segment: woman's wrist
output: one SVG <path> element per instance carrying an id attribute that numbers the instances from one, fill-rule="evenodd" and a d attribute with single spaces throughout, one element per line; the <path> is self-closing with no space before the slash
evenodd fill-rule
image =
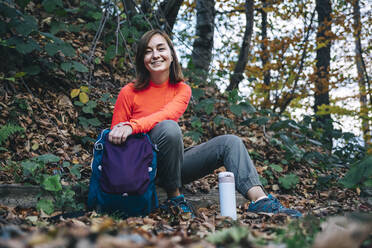
<path id="1" fill-rule="evenodd" d="M 115 128 L 124 127 L 122 126 L 129 125 L 130 127 L 130 123 L 128 122 L 121 122 L 117 124 L 113 127 Z"/>

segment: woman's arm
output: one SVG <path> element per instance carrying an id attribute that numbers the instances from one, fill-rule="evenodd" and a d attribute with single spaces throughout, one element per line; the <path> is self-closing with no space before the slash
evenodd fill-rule
<path id="1" fill-rule="evenodd" d="M 108 136 L 109 141 L 115 144 L 119 144 L 124 143 L 128 136 L 132 134 L 132 128 L 128 125 L 130 117 L 132 112 L 133 94 L 130 93 L 131 89 L 129 85 L 127 85 L 120 91 L 119 95 L 115 104 L 114 110 L 111 127 L 111 130 Z"/>
<path id="2" fill-rule="evenodd" d="M 127 86 L 123 87 L 119 94 L 114 108 L 111 126 L 111 129 L 113 129 L 115 125 L 119 124 L 120 123 L 129 122 L 130 119 L 132 114 L 133 100 L 134 94 L 133 96 L 132 90 L 130 85 L 125 85 Z"/>
<path id="3" fill-rule="evenodd" d="M 180 118 L 187 108 L 191 95 L 191 87 L 184 83 L 179 83 L 176 94 L 173 99 L 169 102 L 160 110 L 145 117 L 140 118 L 136 119 L 130 119 L 129 123 L 133 130 L 133 134 L 138 133 L 144 132 L 148 132 L 158 123 L 164 120 L 173 120 L 177 121 Z"/>

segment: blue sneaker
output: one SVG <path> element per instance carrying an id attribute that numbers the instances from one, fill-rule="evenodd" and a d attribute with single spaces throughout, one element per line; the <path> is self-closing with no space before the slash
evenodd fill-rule
<path id="1" fill-rule="evenodd" d="M 266 213 L 273 214 L 282 213 L 286 214 L 291 217 L 299 218 L 303 216 L 302 215 L 299 211 L 296 210 L 283 207 L 281 203 L 274 197 L 270 194 L 269 193 L 268 197 L 263 199 L 256 202 L 251 201 L 253 202 L 250 203 L 247 211 L 249 212 L 260 213 Z"/>
<path id="2" fill-rule="evenodd" d="M 195 216 L 195 212 L 194 208 L 191 203 L 187 202 L 184 197 L 184 195 L 179 195 L 179 196 L 168 199 L 163 203 L 159 206 L 160 210 L 176 215 L 186 213 L 191 213 L 191 217 L 194 218 Z"/>

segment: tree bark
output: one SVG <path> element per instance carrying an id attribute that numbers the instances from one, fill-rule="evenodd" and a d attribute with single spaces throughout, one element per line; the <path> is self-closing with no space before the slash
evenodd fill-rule
<path id="1" fill-rule="evenodd" d="M 245 4 L 246 22 L 246 26 L 244 35 L 241 49 L 240 50 L 238 60 L 235 66 L 233 74 L 230 79 L 230 83 L 228 87 L 227 88 L 228 91 L 238 88 L 239 84 L 244 77 L 243 78 L 243 73 L 245 69 L 246 65 L 248 61 L 250 46 L 251 39 L 253 31 L 253 17 L 254 11 L 253 4 L 253 0 L 246 0 Z"/>
<path id="2" fill-rule="evenodd" d="M 359 0 L 352 1 L 353 10 L 353 14 L 354 24 L 353 23 L 354 30 L 353 34 L 355 39 L 355 56 L 356 64 L 358 75 L 359 95 L 360 95 L 359 99 L 360 103 L 360 116 L 362 123 L 362 128 L 363 136 L 366 146 L 367 147 L 372 144 L 371 137 L 371 133 L 369 117 L 368 104 L 367 96 L 368 76 L 365 72 L 365 68 L 363 68 L 364 63 L 363 62 L 362 50 L 360 37 L 361 35 L 361 27 L 362 29 L 360 18 L 360 9 Z"/>
<path id="3" fill-rule="evenodd" d="M 262 52 L 261 57 L 263 70 L 264 80 L 264 90 L 266 91 L 264 95 L 265 96 L 263 104 L 263 108 L 270 108 L 270 85 L 271 75 L 270 68 L 266 68 L 269 61 L 269 53 L 267 47 L 268 43 L 267 32 L 267 14 L 265 10 L 267 6 L 267 2 L 266 0 L 262 0 L 262 4 L 263 4 L 261 11 L 261 32 L 262 30 L 261 37 L 261 48 Z"/>
<path id="4" fill-rule="evenodd" d="M 152 7 L 150 1 L 151 0 L 142 0 L 141 3 L 141 7 L 140 5 L 141 11 L 145 14 L 151 14 L 152 12 Z"/>
<path id="5" fill-rule="evenodd" d="M 161 28 L 166 31 L 167 34 L 171 36 L 173 28 L 177 18 L 179 10 L 183 1 L 184 0 L 164 0 L 160 5 L 158 10 L 157 11 L 156 15 L 158 16 L 158 20 L 160 21 Z"/>
<path id="6" fill-rule="evenodd" d="M 198 79 L 202 81 L 206 80 L 208 72 L 212 57 L 213 44 L 214 28 L 214 21 L 215 15 L 214 0 L 196 0 L 197 19 L 196 28 L 196 35 L 197 37 L 194 41 L 193 45 L 193 49 L 191 59 L 191 64 L 190 69 L 194 69 L 197 74 L 199 74 Z"/>
<path id="7" fill-rule="evenodd" d="M 124 8 L 125 13 L 127 16 L 129 21 L 130 20 L 134 17 L 133 16 L 137 14 L 136 7 L 136 6 L 133 0 L 122 0 L 122 1 Z"/>
<path id="8" fill-rule="evenodd" d="M 320 106 L 324 104 L 329 105 L 330 104 L 329 93 L 329 77 L 330 59 L 331 41 L 327 35 L 328 32 L 331 32 L 331 13 L 332 9 L 330 0 L 316 0 L 316 10 L 318 14 L 318 26 L 316 38 L 317 43 L 316 64 L 316 77 L 315 81 L 314 104 L 313 109 L 316 114 Z M 330 114 L 325 115 L 317 116 L 317 120 L 321 122 L 326 129 L 332 128 L 330 125 L 332 120 Z M 325 135 L 328 137 L 324 137 L 328 148 L 331 149 L 332 147 L 332 140 L 331 133 L 325 130 Z"/>

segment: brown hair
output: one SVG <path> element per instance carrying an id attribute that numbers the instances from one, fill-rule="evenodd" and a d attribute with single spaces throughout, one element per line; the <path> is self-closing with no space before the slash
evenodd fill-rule
<path id="1" fill-rule="evenodd" d="M 150 40 L 155 34 L 159 34 L 166 40 L 169 47 L 171 51 L 171 55 L 173 59 L 170 66 L 170 73 L 169 80 L 170 84 L 176 84 L 184 80 L 182 70 L 180 65 L 172 42 L 166 33 L 160 30 L 154 29 L 156 30 L 151 30 L 147 32 L 142 36 L 137 45 L 136 62 L 136 76 L 137 78 L 134 84 L 135 89 L 140 90 L 144 89 L 148 86 L 150 79 L 150 74 L 144 64 L 144 58 L 146 49 L 148 44 Z"/>

